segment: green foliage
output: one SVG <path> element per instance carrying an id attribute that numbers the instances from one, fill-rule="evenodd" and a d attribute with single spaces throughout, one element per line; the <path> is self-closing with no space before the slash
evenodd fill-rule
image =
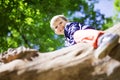
<path id="1" fill-rule="evenodd" d="M 114 6 L 117 11 L 120 11 L 120 0 L 115 0 L 114 2 Z"/>
<path id="2" fill-rule="evenodd" d="M 41 52 L 43 52 L 55 50 L 60 48 L 63 47 L 64 43 L 64 39 L 63 36 L 59 36 L 55 35 L 53 31 L 50 28 L 49 22 L 51 18 L 55 15 L 59 14 L 63 14 L 72 20 L 78 21 L 80 22 L 94 26 L 97 28 L 103 26 L 104 24 L 104 15 L 103 15 L 98 11 L 94 11 L 94 3 L 96 3 L 96 0 L 94 0 L 86 2 L 86 0 L 59 0 L 61 1 L 55 0 L 0 0 L 0 29 L 0 44 L 1 44 L 0 48 L 0 52 L 2 52 L 11 47 L 14 48 L 24 45 L 24 46 L 32 48 L 36 48 Z M 79 12 L 85 16 L 74 16 L 73 15 L 75 12 Z M 71 18 L 72 15 L 73 17 Z"/>
<path id="3" fill-rule="evenodd" d="M 116 23 L 120 22 L 120 0 L 115 0 L 114 3 L 114 7 L 116 11 L 116 13 L 113 18 L 114 23 Z"/>
<path id="4" fill-rule="evenodd" d="M 113 21 L 111 17 L 110 18 L 106 18 L 104 22 L 103 27 L 100 29 L 105 30 L 109 28 L 112 27 L 113 23 Z"/>

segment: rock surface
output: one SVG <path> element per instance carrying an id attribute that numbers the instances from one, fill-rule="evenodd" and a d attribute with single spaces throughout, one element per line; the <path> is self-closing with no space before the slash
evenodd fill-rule
<path id="1" fill-rule="evenodd" d="M 120 44 L 118 44 L 109 54 L 109 55 L 102 59 L 96 59 L 93 54 L 94 54 L 94 49 L 89 45 L 85 43 L 81 43 L 72 46 L 51 52 L 41 53 L 35 50 L 26 48 L 23 49 L 19 48 L 16 49 L 11 51 L 7 51 L 7 54 L 14 54 L 12 53 L 19 54 L 24 54 L 22 55 L 16 55 L 20 57 L 10 57 L 10 60 L 5 60 L 4 58 L 5 62 L 3 63 L 1 61 L 0 68 L 0 80 L 120 80 Z M 111 32 L 120 35 L 120 23 L 118 24 L 117 24 L 111 28 L 107 30 L 105 31 L 107 32 Z M 6 58 L 6 57 L 7 56 L 3 57 Z M 7 59 L 9 57 L 8 55 Z M 0 60 L 2 61 L 4 59 Z M 120 43 L 120 39 L 119 42 Z M 37 57 L 36 55 L 37 53 Z"/>

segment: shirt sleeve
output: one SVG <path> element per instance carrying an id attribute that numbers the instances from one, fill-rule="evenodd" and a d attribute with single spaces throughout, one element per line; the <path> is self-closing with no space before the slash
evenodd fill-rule
<path id="1" fill-rule="evenodd" d="M 76 44 L 76 42 L 74 40 L 73 36 L 74 32 L 80 29 L 79 24 L 77 22 L 73 22 L 67 25 L 66 26 L 64 30 L 65 36 L 65 45 L 66 47 L 69 46 Z"/>
<path id="2" fill-rule="evenodd" d="M 66 38 L 65 43 L 65 45 L 66 47 L 71 46 L 77 43 L 73 40 L 75 39 L 70 39 Z"/>

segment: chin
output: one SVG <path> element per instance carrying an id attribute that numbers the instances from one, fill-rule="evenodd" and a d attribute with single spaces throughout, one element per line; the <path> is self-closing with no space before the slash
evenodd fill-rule
<path id="1" fill-rule="evenodd" d="M 59 33 L 61 34 L 57 34 L 60 35 L 65 35 L 63 33 Z"/>
<path id="2" fill-rule="evenodd" d="M 64 33 L 60 34 L 63 35 L 64 35 Z"/>

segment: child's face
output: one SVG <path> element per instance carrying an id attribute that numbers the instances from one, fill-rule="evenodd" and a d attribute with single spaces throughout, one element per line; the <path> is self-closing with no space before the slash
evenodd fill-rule
<path id="1" fill-rule="evenodd" d="M 53 27 L 55 31 L 56 34 L 59 35 L 64 35 L 64 28 L 67 22 L 68 21 L 63 20 L 62 18 L 58 18 L 54 23 L 53 25 L 55 26 Z"/>

